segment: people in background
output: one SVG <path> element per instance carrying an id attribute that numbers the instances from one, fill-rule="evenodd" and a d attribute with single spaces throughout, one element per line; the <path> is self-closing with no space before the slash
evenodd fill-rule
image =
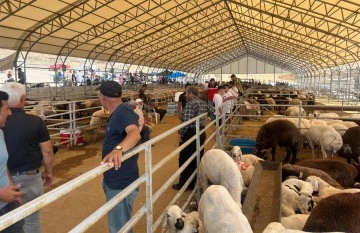
<path id="1" fill-rule="evenodd" d="M 217 91 L 218 87 L 217 83 L 216 83 L 214 78 L 211 78 L 209 83 L 206 89 L 205 88 L 205 92 L 207 99 L 207 101 L 209 108 L 208 114 L 209 120 L 214 119 L 214 117 L 215 117 L 212 109 L 214 108 L 214 104 L 213 99 L 214 95 Z"/>
<path id="2" fill-rule="evenodd" d="M 220 117 L 222 115 L 223 111 L 222 107 L 223 103 L 223 98 L 221 97 L 225 94 L 226 90 L 224 85 L 222 85 L 218 87 L 217 93 L 215 93 L 213 99 L 215 111 L 214 112 L 213 118 L 210 120 L 215 120 L 215 117 L 218 116 Z M 221 119 L 219 119 L 219 125 L 221 125 Z"/>
<path id="3" fill-rule="evenodd" d="M 181 121 L 182 111 L 185 107 L 187 102 L 186 95 L 186 88 L 191 85 L 190 83 L 186 83 L 185 86 L 185 91 L 179 96 L 178 105 L 178 116 Z"/>
<path id="4" fill-rule="evenodd" d="M 12 78 L 12 73 L 9 71 L 8 70 L 7 77 L 7 81 L 6 79 L 5 83 L 8 82 L 14 82 L 15 81 L 13 77 Z"/>
<path id="5" fill-rule="evenodd" d="M 149 99 L 145 93 L 145 92 L 147 89 L 147 84 L 143 84 L 139 90 L 139 98 L 143 100 L 145 107 L 145 108 L 149 113 L 150 109 L 149 111 L 150 108 L 154 108 L 156 113 L 159 113 L 160 117 L 160 123 L 165 123 L 165 121 L 163 121 L 163 119 L 167 111 L 163 109 L 160 109 L 157 105 L 156 107 L 153 101 L 149 101 Z"/>
<path id="6" fill-rule="evenodd" d="M 235 86 L 235 84 L 233 81 L 229 81 L 231 82 L 224 84 L 225 89 L 225 93 L 223 96 L 223 101 L 226 106 L 225 109 L 226 109 L 225 112 L 227 113 L 231 113 L 232 107 L 235 103 L 237 98 L 238 98 L 238 93 L 236 92 L 237 88 Z M 234 87 L 236 88 L 235 90 Z"/>
<path id="7" fill-rule="evenodd" d="M 135 113 L 137 114 L 139 118 L 138 121 L 141 138 L 141 142 L 143 143 L 149 140 L 151 131 L 149 127 L 145 124 L 145 120 L 144 115 L 142 110 L 142 106 L 138 105 L 136 101 L 135 100 L 131 100 L 128 104 L 133 108 Z M 141 98 L 138 102 L 142 102 Z"/>
<path id="8" fill-rule="evenodd" d="M 243 88 L 239 77 L 238 79 L 235 74 L 232 74 L 231 77 L 231 81 L 233 81 L 234 82 L 236 87 L 238 91 L 239 96 L 243 96 Z"/>
<path id="9" fill-rule="evenodd" d="M 106 197 L 106 201 L 109 201 L 138 178 L 139 178 L 139 171 L 137 162 L 138 158 L 137 154 L 122 162 L 121 161 L 123 154 L 135 146 L 141 138 L 138 126 L 138 116 L 128 104 L 124 104 L 121 99 L 122 93 L 122 89 L 119 83 L 115 81 L 108 81 L 103 83 L 99 87 L 99 98 L 102 105 L 105 109 L 109 111 L 110 116 L 107 123 L 107 128 L 103 145 L 102 154 L 102 163 L 107 163 L 114 168 L 104 172 L 103 187 Z M 134 201 L 139 191 L 137 188 L 111 210 L 108 214 L 108 223 L 110 233 L 117 232 L 130 220 Z M 129 232 L 133 232 L 131 229 Z"/>
<path id="10" fill-rule="evenodd" d="M 15 183 L 20 184 L 20 190 L 23 194 L 23 203 L 29 202 L 42 195 L 44 191 L 44 186 L 50 187 L 53 181 L 53 164 L 54 158 L 53 149 L 48 130 L 44 121 L 38 116 L 26 114 L 24 110 L 26 95 L 25 86 L 19 83 L 11 82 L 13 83 L 5 83 L 0 90 L 8 93 L 9 97 L 8 103 L 13 115 L 8 117 L 6 125 L 3 129 L 5 137 L 6 146 L 9 154 L 8 167 L 11 176 Z M 24 233 L 41 233 L 40 211 L 37 211 L 25 218 Z M 44 172 L 40 173 L 40 167 L 44 164 Z"/>
<path id="11" fill-rule="evenodd" d="M 0 151 L 1 149 L 0 158 L 0 216 L 4 215 L 17 208 L 22 202 L 22 194 L 20 190 L 19 192 L 20 185 L 13 182 L 12 178 L 9 174 L 7 167 L 8 158 L 8 154 L 5 142 L 4 135 L 3 131 L 0 128 Z M 7 117 L 11 115 L 11 111 L 8 105 L 8 94 L 0 90 L 0 127 L 4 127 Z M 20 220 L 7 228 L 0 232 L 13 233 L 24 233 L 23 228 L 24 220 Z"/>
<path id="12" fill-rule="evenodd" d="M 26 82 L 26 78 L 25 74 L 20 67 L 18 69 L 17 67 L 18 79 L 18 83 L 25 84 Z"/>
<path id="13" fill-rule="evenodd" d="M 198 89 L 190 85 L 186 90 L 186 97 L 188 102 L 182 112 L 182 122 L 185 122 L 193 118 L 202 114 L 207 113 L 208 107 L 206 102 L 198 98 Z M 181 174 L 180 173 L 179 183 L 173 185 L 172 188 L 176 190 L 182 189 L 181 188 L 190 177 L 197 167 L 195 158 Z M 179 134 L 179 146 L 180 146 L 196 134 L 196 122 L 194 122 L 180 129 Z M 196 140 L 194 140 L 180 152 L 179 159 L 179 168 L 196 152 Z M 200 130 L 204 129 L 205 125 L 205 117 L 200 118 Z M 205 132 L 200 135 L 200 143 L 201 145 L 205 142 L 206 136 Z M 193 179 L 190 184 L 188 188 L 192 190 L 195 186 L 196 179 Z M 204 152 L 204 148 L 200 153 L 200 157 L 202 157 Z"/>

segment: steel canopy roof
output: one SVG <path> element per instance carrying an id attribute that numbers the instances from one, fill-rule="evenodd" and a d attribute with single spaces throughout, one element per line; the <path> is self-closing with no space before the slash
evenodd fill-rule
<path id="1" fill-rule="evenodd" d="M 205 73 L 249 55 L 276 64 L 296 73 L 306 70 L 311 71 L 343 65 L 355 64 L 359 59 L 360 27 L 359 0 L 353 0 L 188 0 L 158 0 L 154 1 L 144 0 L 0 0 L 0 47 L 20 51 L 25 55 L 29 52 L 36 52 L 59 55 L 59 63 L 65 63 L 67 57 L 81 57 L 93 60 L 101 60 L 146 66 L 164 68 L 195 73 Z"/>

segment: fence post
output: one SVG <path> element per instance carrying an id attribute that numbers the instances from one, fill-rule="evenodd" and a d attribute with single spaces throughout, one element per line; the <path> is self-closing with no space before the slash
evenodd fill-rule
<path id="1" fill-rule="evenodd" d="M 196 192 L 197 203 L 199 203 L 200 199 L 200 178 L 199 174 L 200 158 L 200 152 L 201 152 L 200 148 L 201 144 L 200 125 L 200 118 L 199 116 L 196 120 L 196 136 L 197 134 L 196 141 L 196 145 L 197 161 L 196 159 L 197 167 L 197 173 L 196 184 L 197 182 L 196 189 L 197 189 Z"/>
<path id="2" fill-rule="evenodd" d="M 145 148 L 145 164 L 146 184 L 146 207 L 147 213 L 146 211 L 147 227 L 147 233 L 152 233 L 153 231 L 153 206 L 152 199 L 153 201 L 152 184 L 152 163 L 151 150 L 151 146 L 149 143 Z"/>

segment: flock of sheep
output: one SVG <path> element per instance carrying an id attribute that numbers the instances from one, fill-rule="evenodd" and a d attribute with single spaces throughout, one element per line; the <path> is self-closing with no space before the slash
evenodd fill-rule
<path id="1" fill-rule="evenodd" d="M 281 116 L 271 116 L 260 129 L 256 138 L 256 149 L 255 154 L 242 154 L 240 147 L 234 146 L 230 154 L 218 149 L 213 149 L 206 152 L 201 161 L 199 166 L 201 197 L 198 210 L 187 215 L 176 205 L 168 207 L 164 220 L 170 232 L 253 232 L 247 217 L 242 213 L 242 204 L 257 164 L 261 160 L 267 158 L 266 153 L 271 150 L 273 162 L 275 158 L 276 146 L 285 147 L 287 152 L 284 163 L 290 160 L 290 164 L 284 164 L 282 168 L 281 201 L 281 222 L 271 222 L 263 232 L 267 233 L 278 232 L 360 232 L 360 209 L 358 205 L 360 198 L 360 168 L 358 156 L 360 155 L 360 128 L 355 122 L 338 120 L 339 116 L 334 113 L 322 113 L 314 112 L 313 118 L 307 119 L 292 118 Z M 304 160 L 297 162 L 304 144 L 308 144 L 312 151 L 313 159 Z M 300 106 L 287 108 L 286 116 L 298 116 L 304 114 Z M 335 159 L 331 159 L 337 153 L 346 158 L 347 162 Z M 316 147 L 320 148 L 322 156 L 318 159 L 315 152 Z"/>

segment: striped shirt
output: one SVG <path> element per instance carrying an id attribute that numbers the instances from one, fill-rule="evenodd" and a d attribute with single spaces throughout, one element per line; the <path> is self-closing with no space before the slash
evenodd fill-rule
<path id="1" fill-rule="evenodd" d="M 182 115 L 182 122 L 185 122 L 197 116 L 208 112 L 208 106 L 206 102 L 197 98 L 188 102 L 183 110 Z M 196 126 L 196 122 L 194 122 L 180 129 L 180 133 L 183 137 L 188 129 L 189 128 L 195 128 Z M 205 117 L 201 117 L 203 118 L 200 118 L 200 127 L 205 127 Z"/>

